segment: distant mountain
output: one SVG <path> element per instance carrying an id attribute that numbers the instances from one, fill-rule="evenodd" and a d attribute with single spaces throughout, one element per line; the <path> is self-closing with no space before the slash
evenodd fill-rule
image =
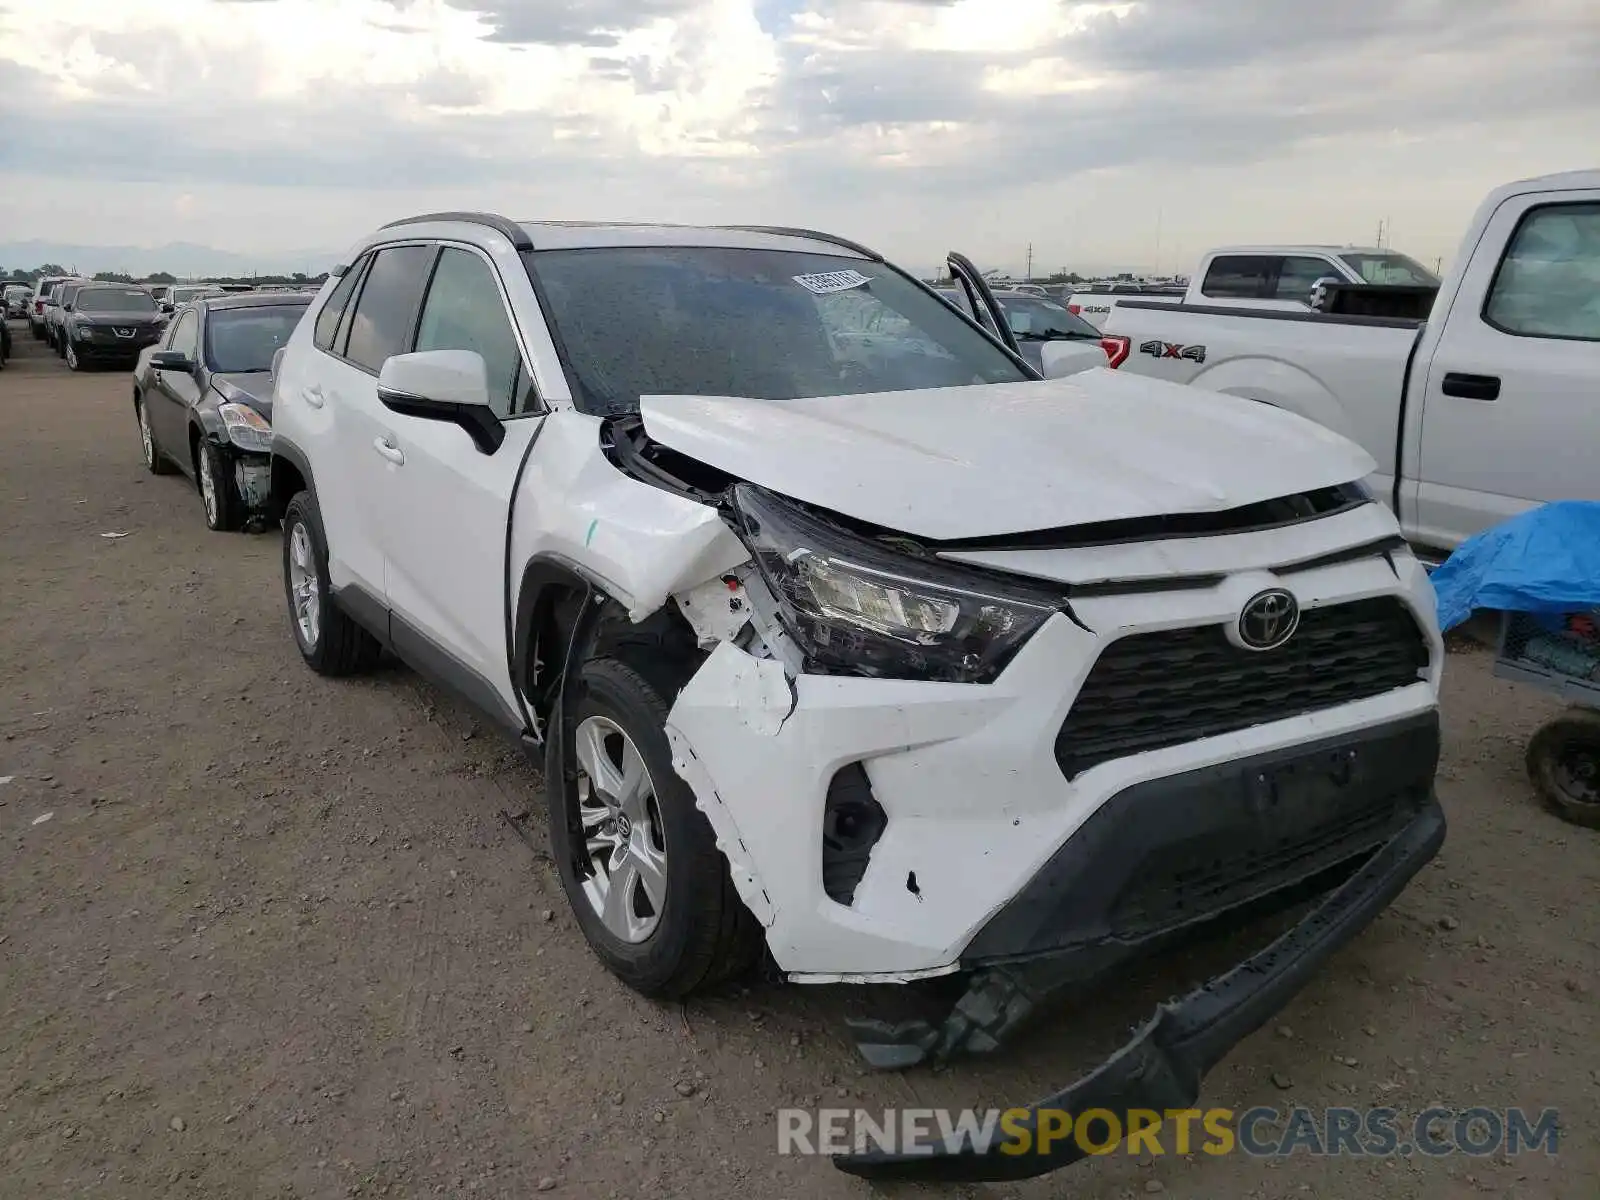
<path id="1" fill-rule="evenodd" d="M 84 274 L 102 271 L 124 272 L 138 276 L 164 270 L 180 277 L 232 276 L 302 272 L 313 276 L 336 264 L 340 251 L 324 249 L 245 254 L 179 241 L 155 247 L 65 244 L 36 240 L 0 244 L 0 268 L 28 270 L 52 262 Z"/>

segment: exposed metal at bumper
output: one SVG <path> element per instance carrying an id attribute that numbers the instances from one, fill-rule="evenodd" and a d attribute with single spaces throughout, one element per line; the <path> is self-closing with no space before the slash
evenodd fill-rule
<path id="1" fill-rule="evenodd" d="M 1094 1071 L 1070 1087 L 1031 1106 L 1022 1127 L 1036 1133 L 1041 1110 L 1060 1110 L 1079 1115 L 1091 1109 L 1109 1110 L 1126 1124 L 1130 1110 L 1191 1109 L 1199 1097 L 1201 1079 L 1240 1041 L 1266 1023 L 1291 1000 L 1322 965 L 1373 920 L 1437 852 L 1445 837 L 1446 821 L 1437 800 L 1431 798 L 1421 812 L 1303 920 L 1263 950 L 1178 1001 L 1162 1005 L 1132 1040 Z M 1044 1153 L 1008 1155 L 994 1149 L 930 1147 L 928 1151 L 872 1152 L 834 1157 L 838 1169 L 865 1178 L 950 1182 L 1015 1180 L 1034 1177 L 1069 1165 L 1085 1156 L 1076 1139 L 1059 1139 Z"/>

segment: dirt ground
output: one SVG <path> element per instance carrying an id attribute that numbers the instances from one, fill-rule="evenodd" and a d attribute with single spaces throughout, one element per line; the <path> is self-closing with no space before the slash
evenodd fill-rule
<path id="1" fill-rule="evenodd" d="M 1139 979 L 1055 1018 L 1000 1058 L 893 1077 L 863 1072 L 842 1023 L 872 997 L 761 981 L 687 1006 L 649 1004 L 616 985 L 585 950 L 548 860 L 531 855 L 499 817 L 535 798 L 540 779 L 518 752 L 401 667 L 357 683 L 320 680 L 299 663 L 284 614 L 278 537 L 209 534 L 191 484 L 144 473 L 125 372 L 73 375 L 14 324 L 18 356 L 0 374 L 0 774 L 0 995 L 0 1197 L 519 1196 L 845 1198 L 876 1194 L 824 1161 L 776 1154 L 778 1107 L 1027 1103 L 1071 1081 L 1197 972 L 1190 960 L 1161 962 Z M 1493 679 L 1483 649 L 1455 651 L 1447 668 L 1442 796 L 1453 826 L 1441 858 L 1273 1024 L 1245 1042 L 1206 1082 L 1205 1105 L 1560 1108 L 1560 1154 L 1498 1159 L 1107 1157 L 1019 1186 L 883 1189 L 886 1195 L 1295 1198 L 1596 1197 L 1600 1152 L 1593 1115 L 1600 1097 L 1600 835 L 1561 823 L 1538 806 L 1522 771 L 1524 741 L 1553 708 L 1539 695 Z"/>

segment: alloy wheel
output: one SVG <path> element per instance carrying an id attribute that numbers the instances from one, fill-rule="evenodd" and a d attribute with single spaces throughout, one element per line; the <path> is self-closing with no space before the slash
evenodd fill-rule
<path id="1" fill-rule="evenodd" d="M 643 943 L 657 930 L 665 904 L 667 879 L 667 853 L 660 810 L 650 773 L 634 742 L 613 720 L 593 715 L 580 723 L 575 733 L 575 754 L 580 773 L 578 781 L 579 815 L 591 867 L 590 876 L 582 881 L 583 894 L 610 934 L 629 944 Z"/>
<path id="2" fill-rule="evenodd" d="M 289 534 L 289 583 L 296 624 L 305 648 L 310 651 L 317 647 L 320 630 L 320 582 L 310 534 L 303 520 L 294 524 Z"/>
<path id="3" fill-rule="evenodd" d="M 153 467 L 155 462 L 155 454 L 152 435 L 149 425 L 147 411 L 144 404 L 141 400 L 138 405 L 138 411 L 142 448 L 145 462 L 148 467 Z"/>
<path id="4" fill-rule="evenodd" d="M 211 453 L 203 446 L 199 449 L 200 483 L 208 524 L 214 527 L 218 524 L 219 508 L 217 482 L 214 476 Z"/>

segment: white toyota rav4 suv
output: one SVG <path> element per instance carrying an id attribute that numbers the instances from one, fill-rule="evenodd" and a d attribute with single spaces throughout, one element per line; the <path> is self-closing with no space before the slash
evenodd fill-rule
<path id="1" fill-rule="evenodd" d="M 1160 1010 L 1108 1064 L 1043 1104 L 1067 1110 L 1188 1107 L 1205 1072 L 1367 924 L 1440 847 L 1445 823 L 1434 794 L 1441 650 L 1429 580 L 1362 481 L 1376 466 L 1359 447 L 1307 421 L 1256 403 L 1102 369 L 1044 378 L 992 333 L 868 249 L 805 230 L 527 223 L 481 214 L 435 214 L 384 226 L 335 270 L 284 351 L 275 381 L 273 491 L 283 521 L 285 586 L 295 639 L 313 670 L 338 675 L 371 666 L 384 648 L 468 698 L 543 759 L 552 853 L 582 933 L 613 973 L 648 995 L 682 995 L 743 969 L 763 949 L 796 982 L 898 983 L 963 972 L 969 988 L 944 1023 L 858 1021 L 858 1043 L 880 1067 L 993 1047 L 1043 1001 L 1215 921 L 1317 898 L 1308 916 L 1224 976 Z M 857 1173 L 992 1178 L 1037 1174 L 1080 1156 L 1082 1140 L 1062 1139 L 1038 1154 L 998 1156 L 979 1144 L 879 1148 L 839 1160 Z M 976 272 L 957 271 L 1001 331 L 1007 324 Z"/>

